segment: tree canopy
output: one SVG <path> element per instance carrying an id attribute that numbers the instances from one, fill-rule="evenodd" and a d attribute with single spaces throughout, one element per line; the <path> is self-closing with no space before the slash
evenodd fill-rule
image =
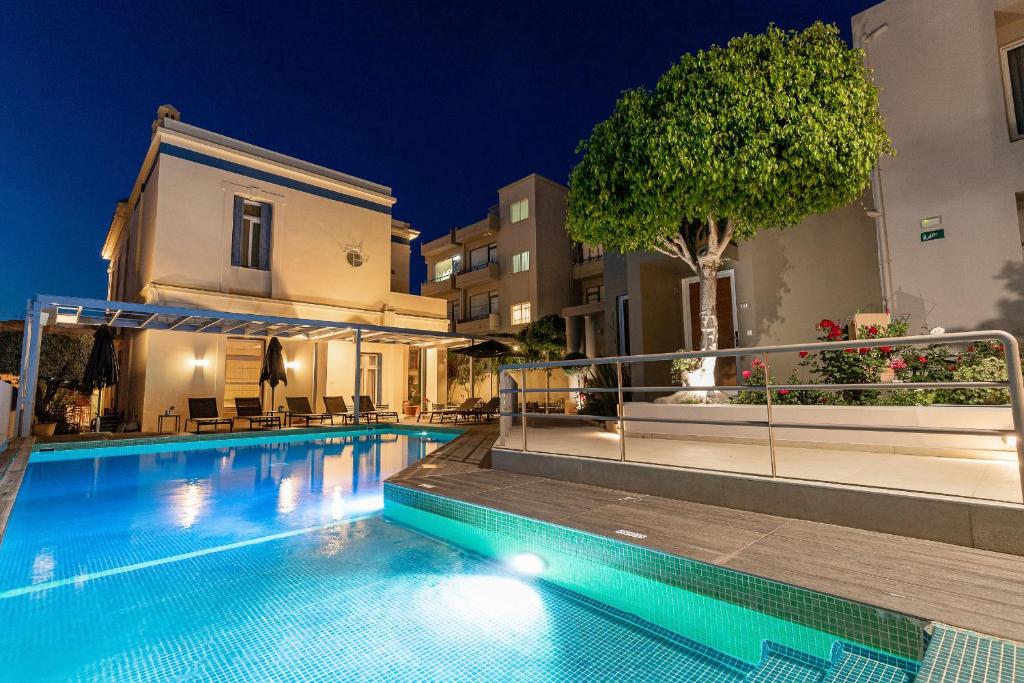
<path id="1" fill-rule="evenodd" d="M 869 183 L 871 170 L 880 155 L 892 151 L 877 105 L 878 93 L 863 62 L 862 51 L 848 48 L 835 26 L 818 22 L 800 33 L 771 26 L 762 34 L 735 37 L 724 47 L 716 46 L 684 56 L 660 78 L 655 88 L 625 91 L 610 118 L 596 126 L 591 136 L 577 148 L 584 156 L 571 174 L 567 227 L 573 239 L 622 251 L 653 249 L 683 259 L 697 271 L 698 257 L 711 251 L 716 263 L 729 240 L 751 238 L 760 229 L 790 227 L 812 214 L 828 211 L 855 200 Z"/>

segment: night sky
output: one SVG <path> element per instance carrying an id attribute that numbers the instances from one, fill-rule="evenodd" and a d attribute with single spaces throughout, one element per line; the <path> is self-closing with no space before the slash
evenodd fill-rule
<path id="1" fill-rule="evenodd" d="M 398 201 L 393 214 L 420 229 L 425 240 L 479 219 L 496 200 L 497 188 L 534 171 L 564 183 L 576 157 L 575 146 L 610 110 L 622 89 L 653 83 L 680 55 L 744 32 L 760 32 L 771 22 L 786 28 L 803 28 L 817 19 L 838 23 L 848 41 L 850 16 L 876 3 L 872 0 L 679 0 L 647 2 L 468 2 L 252 3 L 218 9 L 182 2 L 108 4 L 104 3 L 5 2 L 0 20 L 0 226 L 4 257 L 0 293 L 0 318 L 21 317 L 26 298 L 35 292 L 105 297 L 106 273 L 99 252 L 117 199 L 129 193 L 145 152 L 157 105 L 170 102 L 182 111 L 182 121 L 392 187 Z M 421 281 L 424 267 L 414 252 L 413 283 Z"/>

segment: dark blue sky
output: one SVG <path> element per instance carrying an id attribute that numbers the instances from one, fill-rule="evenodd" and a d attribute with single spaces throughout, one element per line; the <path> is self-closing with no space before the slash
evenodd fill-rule
<path id="1" fill-rule="evenodd" d="M 620 90 L 653 82 L 679 55 L 741 33 L 761 31 L 772 21 L 786 28 L 803 28 L 817 18 L 838 23 L 848 39 L 850 16 L 874 4 L 873 0 L 676 0 L 669 2 L 407 2 L 241 4 L 217 9 L 198 3 L 6 3 L 0 25 L 0 248 L 4 249 L 0 317 L 20 317 L 32 292 L 104 297 L 106 277 L 99 251 L 117 198 L 128 195 L 149 140 L 150 124 L 159 103 L 175 104 L 186 122 L 393 187 L 398 200 L 394 215 L 422 230 L 425 240 L 482 217 L 502 185 L 535 171 L 564 183 L 575 158 L 575 145 L 610 111 Z M 418 257 L 414 257 L 414 283 L 423 277 Z"/>

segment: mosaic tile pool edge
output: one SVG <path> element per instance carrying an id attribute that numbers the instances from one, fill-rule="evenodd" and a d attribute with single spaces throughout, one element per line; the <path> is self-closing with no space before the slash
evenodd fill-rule
<path id="1" fill-rule="evenodd" d="M 915 618 L 778 582 L 582 531 L 388 483 L 384 486 L 385 505 L 394 502 L 477 527 L 489 533 L 513 538 L 532 547 L 545 547 L 574 555 L 639 576 L 815 629 L 894 656 L 920 661 L 924 652 L 925 622 Z"/>

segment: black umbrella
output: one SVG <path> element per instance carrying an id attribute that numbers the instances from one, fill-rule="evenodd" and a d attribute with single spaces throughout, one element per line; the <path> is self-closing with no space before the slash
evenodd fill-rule
<path id="1" fill-rule="evenodd" d="M 504 344 L 492 339 L 488 339 L 478 344 L 472 344 L 471 346 L 453 350 L 453 353 L 468 356 L 470 359 L 470 394 L 473 393 L 473 359 L 492 359 L 508 355 L 512 353 L 511 348 Z M 493 379 L 493 362 L 489 376 Z M 493 397 L 493 387 L 491 387 L 491 393 Z"/>
<path id="2" fill-rule="evenodd" d="M 96 424 L 96 431 L 100 430 L 102 403 L 102 390 L 106 387 L 116 385 L 119 380 L 119 367 L 115 348 L 113 331 L 109 325 L 103 323 L 94 334 L 94 342 L 83 375 L 82 381 L 85 386 L 99 391 L 99 397 Z"/>
<path id="3" fill-rule="evenodd" d="M 282 382 L 287 386 L 287 377 L 282 345 L 278 337 L 272 337 L 267 347 L 259 379 L 261 386 L 265 383 L 269 382 L 272 392 L 271 409 L 275 409 L 274 404 L 274 392 L 278 384 Z"/>

